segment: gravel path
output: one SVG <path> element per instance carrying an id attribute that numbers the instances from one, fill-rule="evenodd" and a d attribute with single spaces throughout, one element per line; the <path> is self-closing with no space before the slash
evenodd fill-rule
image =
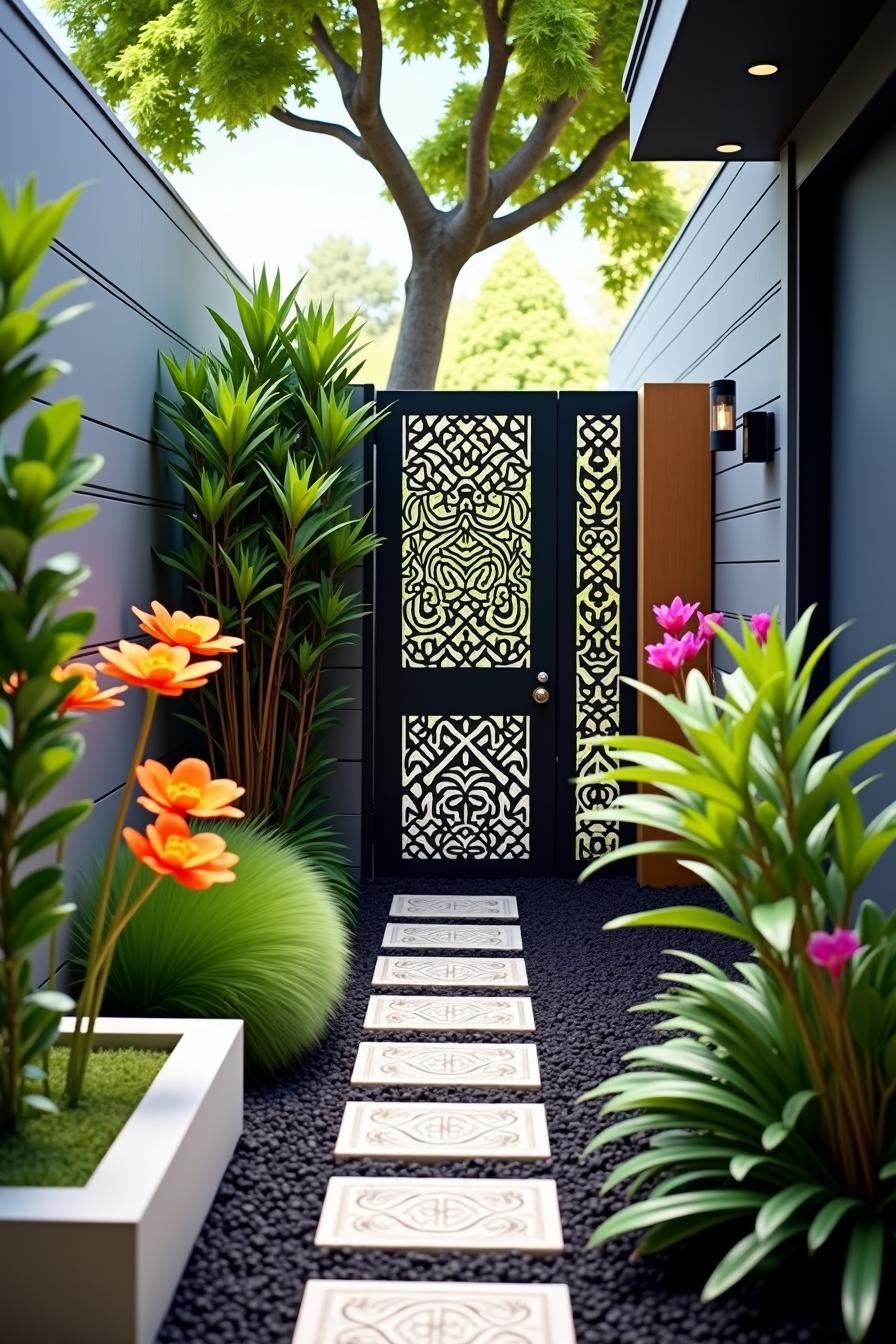
<path id="1" fill-rule="evenodd" d="M 812 1277 L 758 1282 L 711 1305 L 699 1306 L 698 1293 L 708 1269 L 734 1237 L 730 1234 L 707 1262 L 690 1249 L 631 1264 L 629 1241 L 617 1241 L 595 1252 L 583 1248 L 600 1214 L 618 1206 L 615 1193 L 599 1205 L 597 1189 L 613 1162 L 605 1152 L 583 1165 L 578 1156 L 596 1128 L 596 1107 L 575 1106 L 575 1097 L 587 1086 L 617 1070 L 622 1053 L 649 1036 L 650 1018 L 626 1011 L 632 1003 L 651 997 L 668 943 L 720 957 L 725 950 L 720 938 L 665 931 L 600 932 L 603 919 L 650 903 L 649 895 L 624 879 L 596 880 L 581 888 L 571 881 L 411 882 L 366 884 L 360 892 L 354 971 L 348 995 L 323 1046 L 286 1077 L 247 1090 L 245 1131 L 195 1249 L 158 1341 L 162 1344 L 290 1344 L 304 1281 L 309 1277 L 567 1282 L 571 1290 L 579 1344 L 842 1344 L 834 1276 L 819 1262 Z M 351 1093 L 348 1083 L 361 1033 L 373 968 L 394 891 L 515 894 L 518 898 L 544 1093 L 371 1090 Z M 328 1178 L 333 1174 L 413 1174 L 469 1176 L 554 1176 L 558 1182 L 567 1250 L 563 1256 L 539 1260 L 522 1254 L 439 1254 L 316 1250 L 313 1238 Z M 554 1156 L 550 1162 L 522 1164 L 481 1160 L 435 1168 L 401 1163 L 335 1163 L 332 1152 L 345 1101 L 350 1100 L 545 1101 Z M 416 1039 L 389 1032 L 389 1040 Z"/>

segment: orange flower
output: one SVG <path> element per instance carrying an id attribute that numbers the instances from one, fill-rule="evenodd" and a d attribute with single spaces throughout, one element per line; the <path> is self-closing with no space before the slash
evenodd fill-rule
<path id="1" fill-rule="evenodd" d="M 199 759 L 189 758 L 182 761 L 171 771 L 158 761 L 149 760 L 136 768 L 137 780 L 148 796 L 138 798 L 138 803 L 151 812 L 158 814 L 169 812 L 201 818 L 241 818 L 246 814 L 231 805 L 246 792 L 230 779 L 213 780 L 208 765 Z"/>
<path id="2" fill-rule="evenodd" d="M 182 816 L 162 812 L 155 824 L 148 824 L 145 835 L 131 827 L 123 829 L 123 837 L 128 847 L 135 856 L 154 872 L 161 876 L 170 877 L 180 884 L 195 890 L 204 890 L 214 884 L 235 881 L 235 875 L 231 870 L 239 859 L 238 855 L 226 851 L 226 842 L 222 837 L 212 834 L 191 835 L 189 826 Z"/>
<path id="3" fill-rule="evenodd" d="M 188 648 L 159 643 L 146 647 L 122 639 L 116 651 L 101 645 L 100 652 L 106 661 L 98 663 L 98 670 L 109 675 L 117 675 L 128 684 L 155 691 L 164 696 L 179 696 L 183 691 L 195 689 L 206 684 L 209 675 L 220 669 L 220 661 L 191 662 Z"/>
<path id="4" fill-rule="evenodd" d="M 58 710 L 60 714 L 72 711 L 103 711 L 124 706 L 124 701 L 115 697 L 126 690 L 126 685 L 118 685 L 101 690 L 98 683 L 96 669 L 90 664 L 76 662 L 63 667 L 53 668 L 52 675 L 56 681 L 64 681 L 73 677 L 80 677 L 79 683 L 69 691 L 61 703 Z"/>
<path id="5" fill-rule="evenodd" d="M 216 619 L 203 615 L 192 617 L 180 610 L 171 613 L 159 602 L 151 602 L 153 616 L 133 606 L 132 611 L 141 620 L 140 629 L 155 639 L 171 646 L 187 648 L 194 654 L 211 654 L 232 653 L 245 642 L 239 638 L 220 634 L 220 622 Z"/>

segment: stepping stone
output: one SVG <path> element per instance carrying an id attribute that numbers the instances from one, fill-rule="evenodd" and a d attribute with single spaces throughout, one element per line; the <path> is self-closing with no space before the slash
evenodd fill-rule
<path id="1" fill-rule="evenodd" d="M 387 923 L 382 946 L 401 948 L 451 948 L 485 950 L 517 950 L 523 948 L 519 925 L 505 926 L 489 926 L 427 925 L 396 923 Z"/>
<path id="2" fill-rule="evenodd" d="M 346 1106 L 334 1153 L 338 1158 L 382 1158 L 429 1162 L 480 1157 L 497 1157 L 512 1160 L 536 1160 L 551 1157 L 545 1109 L 541 1104 L 494 1105 L 474 1103 L 393 1103 L 348 1102 Z"/>
<path id="3" fill-rule="evenodd" d="M 395 895 L 389 912 L 392 917 L 440 918 L 470 919 L 474 918 L 497 919 L 518 919 L 517 898 L 510 896 L 478 896 L 456 897 L 409 895 Z"/>
<path id="4" fill-rule="evenodd" d="M 537 1090 L 541 1084 L 536 1046 L 530 1044 L 506 1044 L 458 1045 L 438 1043 L 393 1044 L 386 1042 L 363 1042 L 359 1047 L 351 1080 L 351 1086 L 485 1087 Z"/>
<path id="5" fill-rule="evenodd" d="M 413 1339 L 422 1344 L 487 1344 L 503 1340 L 517 1344 L 575 1344 L 575 1334 L 568 1288 L 564 1285 L 427 1282 L 356 1281 L 335 1279 L 307 1281 L 292 1344 L 346 1344 L 350 1341 L 375 1340 L 379 1344 L 406 1344 Z"/>
<path id="6" fill-rule="evenodd" d="M 364 1025 L 365 1030 L 476 1032 L 512 1032 L 529 1033 L 535 1030 L 531 999 L 527 997 L 445 996 L 403 996 L 377 995 L 370 998 Z"/>
<path id="7" fill-rule="evenodd" d="M 444 988 L 499 988 L 505 990 L 527 989 L 528 983 L 525 961 L 521 958 L 498 958 L 402 957 L 380 956 L 376 962 L 372 985 L 377 987 L 396 986 Z"/>
<path id="8" fill-rule="evenodd" d="M 332 1177 L 329 1182 L 315 1238 L 316 1246 L 333 1248 L 483 1251 L 513 1250 L 539 1254 L 553 1254 L 563 1252 L 563 1236 L 555 1181 L 547 1179 L 502 1180 L 405 1177 Z"/>

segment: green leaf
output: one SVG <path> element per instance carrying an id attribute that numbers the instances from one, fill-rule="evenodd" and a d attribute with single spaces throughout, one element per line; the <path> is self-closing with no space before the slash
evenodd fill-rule
<path id="1" fill-rule="evenodd" d="M 27 1093 L 22 1096 L 22 1104 L 30 1108 L 45 1113 L 55 1115 L 59 1113 L 59 1108 L 53 1100 L 45 1095 L 40 1093 Z"/>
<path id="2" fill-rule="evenodd" d="M 791 1218 L 794 1213 L 813 1197 L 823 1192 L 823 1188 L 816 1184 L 804 1183 L 798 1183 L 779 1191 L 768 1199 L 758 1213 L 756 1223 L 756 1234 L 762 1240 L 766 1240 Z"/>
<path id="3" fill-rule="evenodd" d="M 755 936 L 748 927 L 721 913 L 705 907 L 695 906 L 671 906 L 616 917 L 603 925 L 604 929 L 609 930 L 620 928 L 650 927 L 654 926 L 688 928 L 715 932 L 743 940 L 756 942 Z"/>
<path id="4" fill-rule="evenodd" d="M 833 1199 L 823 1206 L 816 1215 L 809 1227 L 807 1241 L 809 1252 L 813 1253 L 822 1246 L 834 1231 L 847 1212 L 861 1206 L 861 1201 L 852 1197 L 842 1196 Z"/>
<path id="5" fill-rule="evenodd" d="M 708 1302 L 722 1295 L 745 1277 L 782 1244 L 795 1235 L 798 1229 L 782 1228 L 766 1238 L 762 1238 L 754 1231 L 735 1244 L 718 1264 L 705 1285 L 701 1295 L 702 1302 Z"/>
<path id="6" fill-rule="evenodd" d="M 790 1130 L 794 1127 L 806 1106 L 813 1100 L 817 1098 L 817 1094 L 814 1090 L 806 1089 L 794 1094 L 789 1098 L 782 1111 L 782 1121 Z"/>
<path id="7" fill-rule="evenodd" d="M 885 1231 L 882 1222 L 864 1222 L 856 1224 L 851 1234 L 842 1279 L 841 1305 L 844 1324 L 851 1344 L 859 1344 L 865 1337 L 876 1312 L 881 1282 Z"/>
<path id="8" fill-rule="evenodd" d="M 19 861 L 29 857 L 65 836 L 90 814 L 93 807 L 92 801 L 84 800 L 61 807 L 19 835 L 16 847 Z"/>
<path id="9" fill-rule="evenodd" d="M 598 1246 L 614 1236 L 690 1216 L 717 1213 L 726 1213 L 733 1217 L 762 1206 L 763 1196 L 750 1191 L 707 1190 L 671 1195 L 654 1199 L 647 1199 L 625 1208 L 607 1218 L 595 1231 L 589 1241 L 589 1247 Z"/>
<path id="10" fill-rule="evenodd" d="M 796 900 L 792 897 L 784 897 L 770 904 L 755 906 L 751 913 L 752 922 L 764 939 L 778 952 L 783 954 L 789 951 L 797 912 Z"/>
<path id="11" fill-rule="evenodd" d="M 761 1165 L 767 1160 L 764 1155 L 744 1154 L 737 1154 L 730 1159 L 729 1168 L 732 1178 L 741 1183 L 756 1167 Z"/>
<path id="12" fill-rule="evenodd" d="M 58 1015 L 69 1013 L 75 1008 L 74 1000 L 68 995 L 59 991 L 49 990 L 40 990 L 29 994 L 25 1002 Z"/>

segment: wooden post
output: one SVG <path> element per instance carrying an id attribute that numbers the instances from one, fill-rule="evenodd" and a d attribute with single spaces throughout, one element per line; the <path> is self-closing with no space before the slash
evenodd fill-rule
<path id="1" fill-rule="evenodd" d="M 647 665 L 644 645 L 662 640 L 651 607 L 680 595 L 684 601 L 699 601 L 704 612 L 712 610 L 712 460 L 709 449 L 709 404 L 707 383 L 644 384 L 639 393 L 638 621 L 638 678 L 667 692 L 670 688 L 669 675 Z M 641 855 L 638 860 L 638 882 L 650 886 L 691 885 L 697 880 L 670 855 Z M 643 695 L 638 698 L 638 733 L 680 741 L 676 726 L 657 703 Z M 639 839 L 650 838 L 646 828 L 639 828 Z"/>

